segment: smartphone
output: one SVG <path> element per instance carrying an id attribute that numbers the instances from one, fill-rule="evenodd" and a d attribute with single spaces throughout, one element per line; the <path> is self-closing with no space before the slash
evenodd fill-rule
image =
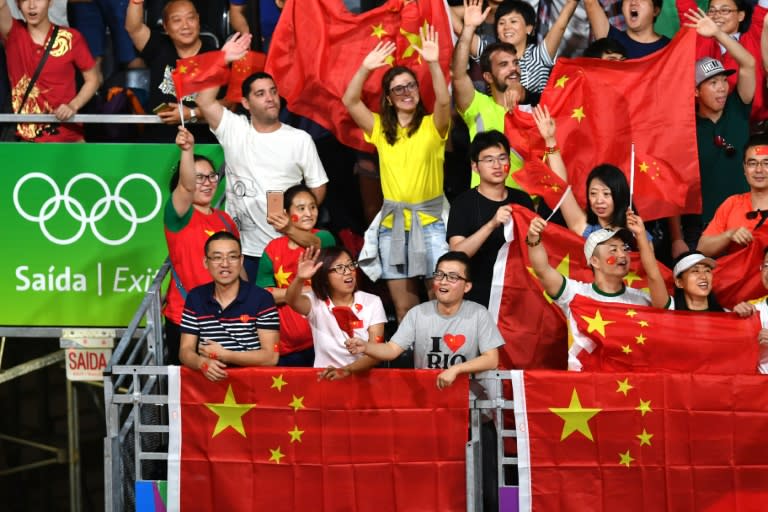
<path id="1" fill-rule="evenodd" d="M 168 104 L 164 102 L 155 107 L 153 110 L 153 113 L 157 114 L 164 111 L 168 110 L 172 108 L 169 104 Z"/>
<path id="2" fill-rule="evenodd" d="M 283 205 L 284 199 L 284 195 L 283 191 L 275 190 L 270 190 L 266 192 L 267 196 L 267 214 L 268 216 L 281 213 L 284 210 Z"/>

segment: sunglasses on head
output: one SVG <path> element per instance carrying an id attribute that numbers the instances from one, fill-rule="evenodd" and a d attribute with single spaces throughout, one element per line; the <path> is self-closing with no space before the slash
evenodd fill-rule
<path id="1" fill-rule="evenodd" d="M 716 147 L 723 149 L 727 157 L 732 157 L 736 154 L 736 150 L 735 146 L 727 142 L 725 138 L 720 135 L 716 135 L 713 142 Z"/>

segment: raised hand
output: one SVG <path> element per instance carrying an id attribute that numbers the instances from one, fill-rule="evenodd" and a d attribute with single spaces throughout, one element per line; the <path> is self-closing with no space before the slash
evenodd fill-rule
<path id="1" fill-rule="evenodd" d="M 702 9 L 698 8 L 699 9 L 690 9 L 683 15 L 690 21 L 684 25 L 687 27 L 696 29 L 698 34 L 704 37 L 714 37 L 720 29 L 719 28 L 712 18 L 709 17 Z"/>
<path id="2" fill-rule="evenodd" d="M 545 105 L 536 105 L 533 110 L 533 117 L 536 124 L 543 139 L 548 142 L 555 142 L 556 124 L 551 116 L 547 106 Z"/>
<path id="3" fill-rule="evenodd" d="M 179 148 L 183 151 L 190 151 L 194 149 L 194 135 L 185 128 L 179 125 L 175 142 Z"/>
<path id="4" fill-rule="evenodd" d="M 320 252 L 319 248 L 313 247 L 309 247 L 302 252 L 299 257 L 296 275 L 296 279 L 303 281 L 312 278 L 320 267 L 322 266 L 322 262 L 316 262 Z"/>
<path id="5" fill-rule="evenodd" d="M 223 51 L 225 56 L 225 61 L 228 63 L 238 60 L 246 55 L 250 47 L 252 36 L 252 34 L 242 34 L 238 32 L 228 39 L 222 47 L 221 51 Z"/>
<path id="6" fill-rule="evenodd" d="M 646 237 L 644 224 L 640 216 L 634 213 L 632 209 L 628 209 L 626 217 L 627 229 L 634 235 L 636 239 L 644 238 Z"/>
<path id="7" fill-rule="evenodd" d="M 420 27 L 419 34 L 422 42 L 422 46 L 421 48 L 411 43 L 411 47 L 416 50 L 427 63 L 433 63 L 438 62 L 439 56 L 439 52 L 438 35 L 433 26 L 429 25 Z"/>
<path id="8" fill-rule="evenodd" d="M 392 54 L 395 51 L 396 47 L 395 43 L 391 41 L 380 41 L 374 48 L 365 58 L 362 63 L 361 66 L 367 70 L 370 71 L 388 64 L 387 63 L 386 58 Z"/>
<path id="9" fill-rule="evenodd" d="M 464 0 L 464 11 L 463 22 L 465 26 L 473 27 L 477 27 L 484 23 L 490 11 L 491 7 L 489 6 L 484 10 L 482 10 L 482 0 Z"/>

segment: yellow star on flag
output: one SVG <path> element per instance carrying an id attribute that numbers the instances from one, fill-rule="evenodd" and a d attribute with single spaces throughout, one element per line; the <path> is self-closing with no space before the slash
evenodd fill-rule
<path id="1" fill-rule="evenodd" d="M 378 37 L 376 38 L 381 39 L 384 35 L 388 35 L 388 33 L 384 28 L 382 23 L 381 23 L 377 25 L 372 25 L 372 31 L 371 36 Z"/>
<path id="2" fill-rule="evenodd" d="M 391 55 L 389 55 L 384 59 L 386 64 L 387 64 L 391 67 L 394 67 L 394 57 Z"/>
<path id="3" fill-rule="evenodd" d="M 278 287 L 283 288 L 288 287 L 290 283 L 288 279 L 292 274 L 292 272 L 288 272 L 284 271 L 283 267 L 281 264 L 277 272 L 274 273 L 274 277 Z"/>
<path id="4" fill-rule="evenodd" d="M 243 415 L 256 406 L 256 404 L 237 404 L 231 384 L 229 386 L 223 403 L 206 403 L 205 405 L 219 417 L 211 437 L 215 437 L 224 430 L 229 427 L 233 429 L 245 438 L 246 436 L 242 420 Z"/>
<path id="5" fill-rule="evenodd" d="M 623 345 L 622 348 L 622 352 L 625 354 L 629 354 L 632 352 L 632 348 L 628 345 Z"/>
<path id="6" fill-rule="evenodd" d="M 625 314 L 631 318 L 635 318 L 633 317 L 638 313 L 633 309 L 628 309 Z"/>
<path id="7" fill-rule="evenodd" d="M 633 386 L 629 383 L 628 378 L 626 378 L 622 381 L 616 381 L 618 385 L 616 392 L 620 392 L 624 394 L 624 396 L 627 396 L 628 391 L 634 388 L 634 386 Z"/>
<path id="8" fill-rule="evenodd" d="M 583 408 L 576 390 L 574 387 L 569 407 L 565 408 L 549 408 L 549 410 L 564 420 L 564 424 L 560 440 L 563 441 L 574 432 L 578 431 L 584 435 L 589 440 L 594 441 L 588 422 L 595 415 L 603 409 L 596 408 Z"/>
<path id="9" fill-rule="evenodd" d="M 412 33 L 400 28 L 400 34 L 404 36 L 408 41 L 410 43 L 401 56 L 402 60 L 411 57 L 415 52 L 414 46 L 421 48 L 422 46 L 422 41 L 420 35 L 417 33 Z M 428 26 L 426 19 L 423 24 L 424 29 L 427 30 Z M 417 52 L 417 61 L 421 63 L 421 56 Z"/>
<path id="10" fill-rule="evenodd" d="M 640 446 L 646 445 L 651 446 L 651 439 L 653 436 L 653 434 L 648 433 L 645 428 L 644 428 L 642 433 L 635 436 L 640 440 Z"/>
<path id="11" fill-rule="evenodd" d="M 585 107 L 581 106 L 579 108 L 573 109 L 571 117 L 575 119 L 580 123 L 582 119 L 586 117 L 586 115 L 584 112 L 584 108 Z"/>
<path id="12" fill-rule="evenodd" d="M 620 460 L 619 464 L 624 465 L 627 467 L 630 467 L 630 464 L 635 460 L 632 456 L 631 458 L 630 450 L 627 450 L 627 452 L 617 454 L 620 456 Z"/>
<path id="13" fill-rule="evenodd" d="M 277 389 L 278 391 L 282 391 L 282 387 L 283 387 L 288 384 L 287 383 L 283 378 L 283 377 L 282 373 L 280 375 L 276 377 L 272 376 L 272 384 L 270 388 L 273 389 Z"/>
<path id="14" fill-rule="evenodd" d="M 647 173 L 649 167 L 647 163 L 643 161 L 638 165 L 640 172 Z"/>
<path id="15" fill-rule="evenodd" d="M 642 327 L 648 327 L 649 325 L 649 323 L 648 322 L 644 320 L 641 320 L 637 323 Z"/>
<path id="16" fill-rule="evenodd" d="M 273 461 L 277 464 L 280 464 L 281 457 L 282 458 L 286 456 L 281 452 L 281 448 L 279 446 L 275 449 L 269 449 L 269 450 L 271 454 L 269 461 Z"/>
<path id="17" fill-rule="evenodd" d="M 651 400 L 645 401 L 641 399 L 640 398 L 640 403 L 635 409 L 639 411 L 640 411 L 642 416 L 645 416 L 645 414 L 652 411 L 650 404 L 651 404 Z"/>
<path id="18" fill-rule="evenodd" d="M 187 67 L 184 65 L 180 65 L 182 66 L 179 66 L 178 70 L 180 74 L 184 74 L 187 73 Z"/>
<path id="19" fill-rule="evenodd" d="M 557 79 L 555 87 L 564 88 L 566 83 L 569 79 L 568 75 L 564 75 Z"/>
<path id="20" fill-rule="evenodd" d="M 615 323 L 615 321 L 609 321 L 603 320 L 600 311 L 596 310 L 594 317 L 589 317 L 585 315 L 581 315 L 581 318 L 588 323 L 587 332 L 590 333 L 597 331 L 602 337 L 606 338 L 605 327 L 609 324 Z"/>
<path id="21" fill-rule="evenodd" d="M 632 287 L 632 284 L 636 281 L 642 280 L 642 279 L 637 273 L 633 271 L 629 271 L 629 272 L 624 278 L 625 283 L 626 281 L 627 286 Z"/>
<path id="22" fill-rule="evenodd" d="M 636 343 L 640 345 L 643 345 L 647 339 L 642 333 L 641 334 L 635 337 Z"/>
<path id="23" fill-rule="evenodd" d="M 298 426 L 294 426 L 293 430 L 289 431 L 288 432 L 288 433 L 291 437 L 291 444 L 295 441 L 302 442 L 301 436 L 303 435 L 304 431 L 298 429 Z"/>
<path id="24" fill-rule="evenodd" d="M 209 237 L 216 233 L 212 230 L 204 230 L 205 233 L 207 237 Z"/>
<path id="25" fill-rule="evenodd" d="M 288 404 L 295 409 L 293 410 L 295 411 L 299 410 L 297 409 L 305 408 L 303 401 L 304 397 L 297 397 L 296 395 L 292 395 L 292 401 Z"/>

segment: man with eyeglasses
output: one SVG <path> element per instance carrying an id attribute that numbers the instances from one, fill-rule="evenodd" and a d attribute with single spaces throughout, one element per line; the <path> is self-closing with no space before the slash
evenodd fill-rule
<path id="1" fill-rule="evenodd" d="M 751 136 L 747 144 L 743 164 L 743 171 L 750 192 L 729 196 L 716 211 L 712 220 L 704 231 L 698 245 L 698 249 L 707 256 L 714 257 L 735 251 L 751 243 L 753 239 L 752 233 L 757 229 L 762 228 L 768 218 L 768 137 L 764 133 Z"/>
<path id="2" fill-rule="evenodd" d="M 743 158 L 743 149 L 749 136 L 749 117 L 756 84 L 755 75 L 755 59 L 742 45 L 727 34 L 709 17 L 700 12 L 690 11 L 685 14 L 689 21 L 687 26 L 696 28 L 698 35 L 716 40 L 739 64 L 737 84 L 735 90 L 729 94 L 728 76 L 737 72 L 732 69 L 726 69 L 720 60 L 709 57 L 699 59 L 695 65 L 695 92 L 697 108 L 696 131 L 701 182 L 702 215 L 686 215 L 671 221 L 672 256 L 676 257 L 687 250 L 696 248 L 700 236 L 722 202 L 731 195 L 746 191 L 740 164 Z"/>
<path id="3" fill-rule="evenodd" d="M 593 283 L 587 283 L 567 278 L 550 265 L 548 255 L 543 242 L 547 222 L 539 216 L 532 220 L 525 240 L 531 265 L 544 290 L 564 312 L 573 333 L 578 333 L 569 306 L 577 294 L 599 301 L 642 305 L 668 309 L 672 303 L 655 257 L 653 247 L 647 237 L 643 220 L 629 209 L 627 215 L 627 229 L 600 229 L 589 235 L 584 246 L 584 256 L 594 275 Z M 636 244 L 647 280 L 649 293 L 636 289 L 626 287 L 624 280 L 630 270 L 630 244 Z M 578 358 L 579 353 L 584 350 L 591 352 L 597 347 L 586 337 L 577 336 L 568 352 L 568 370 L 581 371 L 582 365 Z"/>
<path id="4" fill-rule="evenodd" d="M 211 236 L 205 244 L 203 262 L 214 281 L 192 289 L 187 296 L 182 317 L 180 360 L 185 366 L 201 372 L 209 380 L 218 381 L 227 378 L 226 368 L 230 366 L 274 366 L 278 359 L 277 344 L 279 340 L 279 316 L 272 296 L 265 290 L 241 279 L 240 274 L 243 262 L 240 240 L 232 233 L 221 231 Z"/>
<path id="5" fill-rule="evenodd" d="M 225 211 L 212 208 L 212 202 L 220 179 L 210 159 L 194 153 L 194 137 L 187 129 L 179 127 L 176 142 L 181 151 L 180 161 L 170 181 L 171 194 L 164 209 L 164 231 L 170 257 L 172 278 L 169 285 L 164 312 L 165 318 L 165 336 L 167 351 L 166 364 L 179 364 L 180 328 L 183 306 L 190 289 L 211 281 L 211 276 L 199 260 L 205 244 L 211 234 L 221 231 L 229 231 L 239 238 L 239 232 L 232 218 Z"/>
<path id="6" fill-rule="evenodd" d="M 474 270 L 473 285 L 464 298 L 488 307 L 494 266 L 499 250 L 505 242 L 503 225 L 511 220 L 511 204 L 519 204 L 533 211 L 534 207 L 531 199 L 525 192 L 507 187 L 504 183 L 510 169 L 509 156 L 510 147 L 506 136 L 497 130 L 477 133 L 470 146 L 471 170 L 479 176 L 480 182 L 478 186 L 462 193 L 452 203 L 447 226 L 447 240 L 451 250 L 465 252 L 470 258 L 471 266 Z"/>

